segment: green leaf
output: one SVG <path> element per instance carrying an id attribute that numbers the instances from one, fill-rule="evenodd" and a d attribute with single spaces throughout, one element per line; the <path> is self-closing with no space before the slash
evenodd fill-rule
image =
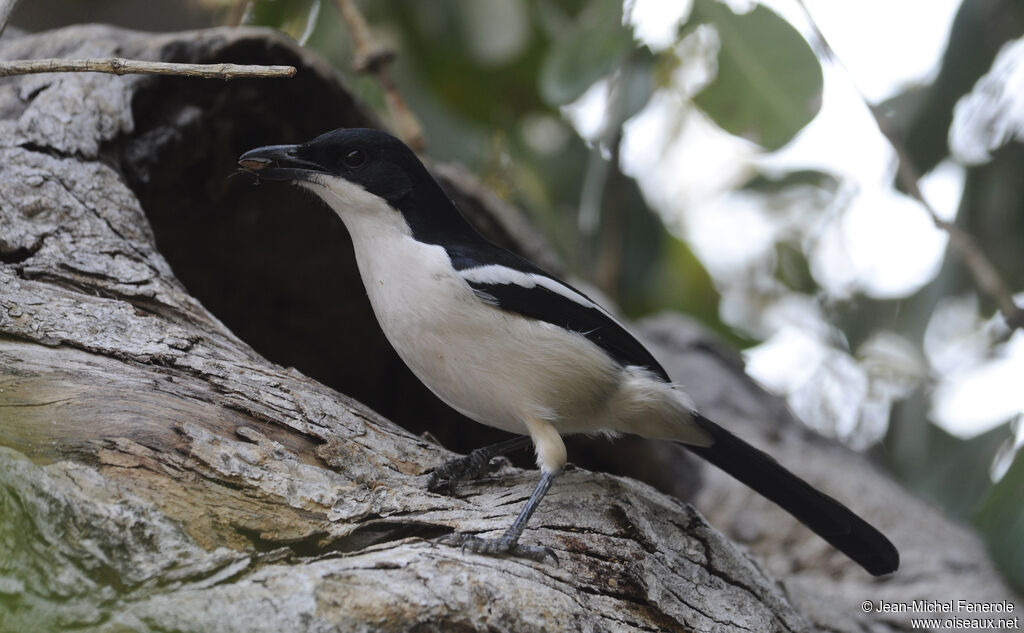
<path id="1" fill-rule="evenodd" d="M 622 23 L 622 3 L 617 0 L 592 0 L 552 42 L 551 47 L 541 66 L 539 79 L 541 96 L 551 106 L 565 105 L 580 97 L 590 86 L 620 65 L 627 55 L 636 49 L 631 32 Z"/>
<path id="2" fill-rule="evenodd" d="M 966 520 L 978 511 L 983 499 L 989 498 L 992 485 L 988 472 L 993 458 L 999 446 L 1012 435 L 1008 423 L 967 440 L 953 436 L 934 424 L 926 423 L 912 440 L 913 447 L 903 447 L 887 442 L 893 449 L 893 467 L 898 470 L 909 487 L 919 494 L 936 502 L 953 515 Z M 908 448 L 920 454 L 921 459 L 915 460 L 902 452 Z"/>
<path id="3" fill-rule="evenodd" d="M 975 518 L 975 522 L 981 532 L 985 534 L 993 559 L 1014 585 L 1019 589 L 1024 589 L 1024 518 L 1024 457 L 1018 454 L 1006 474 L 992 489 L 983 502 Z"/>
<path id="4" fill-rule="evenodd" d="M 809 169 L 787 171 L 778 175 L 759 172 L 742 186 L 742 189 L 767 194 L 777 194 L 792 187 L 805 186 L 823 190 L 833 193 L 838 189 L 838 182 L 835 176 L 821 171 Z"/>
<path id="5" fill-rule="evenodd" d="M 696 0 L 687 31 L 699 24 L 711 24 L 717 32 L 720 40 L 717 76 L 693 100 L 721 127 L 732 134 L 746 138 L 769 150 L 775 150 L 785 145 L 806 125 L 811 121 L 820 109 L 823 80 L 821 66 L 807 41 L 783 18 L 761 5 L 746 14 L 738 15 L 717 0 Z"/>
<path id="6" fill-rule="evenodd" d="M 778 242 L 776 246 L 776 277 L 791 290 L 811 295 L 818 289 L 810 270 L 810 266 L 806 256 L 799 245 L 787 242 Z"/>

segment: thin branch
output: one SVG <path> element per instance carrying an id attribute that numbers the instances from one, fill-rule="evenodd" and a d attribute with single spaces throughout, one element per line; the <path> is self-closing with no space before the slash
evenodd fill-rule
<path id="1" fill-rule="evenodd" d="M 979 289 L 997 304 L 1010 330 L 1024 327 L 1024 309 L 1017 305 L 1010 290 L 995 267 L 972 236 L 955 223 L 942 219 L 934 208 L 925 198 L 919 187 L 920 174 L 911 160 L 902 139 L 894 131 L 883 113 L 874 104 L 868 104 L 869 109 L 874 117 L 879 128 L 889 141 L 897 155 L 898 163 L 897 177 L 908 193 L 925 208 L 935 226 L 947 232 L 950 239 L 950 245 L 967 267 Z"/>
<path id="2" fill-rule="evenodd" d="M 230 8 L 226 21 L 226 25 L 234 27 L 241 25 L 251 8 L 251 0 L 234 0 Z"/>
<path id="3" fill-rule="evenodd" d="M 4 30 L 11 15 L 19 0 L 0 0 L 0 35 L 2 35 Z"/>
<path id="4" fill-rule="evenodd" d="M 73 59 L 55 59 L 0 61 L 0 77 L 37 73 L 60 72 L 97 72 L 121 75 L 133 73 L 173 75 L 212 79 L 259 78 L 285 78 L 294 76 L 296 69 L 291 66 L 275 66 L 243 65 L 223 63 L 217 64 L 188 64 L 132 60 L 117 58 Z"/>
<path id="5" fill-rule="evenodd" d="M 395 51 L 375 41 L 364 18 L 358 8 L 352 0 L 337 0 L 338 8 L 347 25 L 355 43 L 353 66 L 357 72 L 375 72 L 378 67 L 386 65 L 393 61 L 395 57 Z"/>
<path id="6" fill-rule="evenodd" d="M 851 79 L 852 84 L 871 114 L 880 132 L 886 137 L 897 157 L 897 178 L 909 195 L 919 202 L 928 214 L 934 225 L 948 234 L 951 248 L 965 265 L 973 278 L 977 288 L 995 302 L 1011 331 L 1024 326 L 1024 310 L 1014 302 L 1012 293 L 1000 274 L 973 237 L 959 226 L 940 217 L 936 210 L 925 198 L 918 185 L 921 175 L 911 159 L 902 139 L 892 127 L 881 109 L 872 104 L 852 80 L 852 76 L 820 30 L 803 0 L 796 0 L 803 12 L 819 43 L 825 57 L 844 70 Z"/>
<path id="7" fill-rule="evenodd" d="M 347 25 L 355 44 L 353 67 L 357 72 L 374 75 L 384 92 L 397 133 L 414 150 L 421 151 L 425 145 L 422 127 L 401 96 L 390 74 L 390 65 L 394 60 L 396 54 L 393 50 L 378 43 L 373 37 L 364 18 L 353 0 L 336 0 L 339 10 Z"/>

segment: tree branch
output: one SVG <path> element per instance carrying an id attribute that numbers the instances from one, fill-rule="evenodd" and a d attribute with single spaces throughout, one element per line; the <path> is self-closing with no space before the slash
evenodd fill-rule
<path id="1" fill-rule="evenodd" d="M 870 102 L 853 80 L 849 72 L 823 34 L 803 0 L 797 0 L 826 57 L 845 71 L 851 78 L 851 82 L 871 114 L 879 130 L 889 142 L 897 157 L 897 178 L 909 195 L 919 202 L 928 214 L 935 226 L 943 230 L 949 235 L 951 248 L 965 265 L 974 280 L 976 287 L 995 302 L 1011 330 L 1024 327 L 1024 309 L 1017 305 L 1011 292 L 1000 274 L 971 235 L 956 224 L 942 219 L 924 196 L 918 184 L 921 175 L 911 159 L 902 139 L 897 134 L 879 108 Z"/>
<path id="2" fill-rule="evenodd" d="M 285 78 L 294 76 L 296 69 L 291 66 L 276 66 L 244 65 L 224 63 L 214 64 L 190 64 L 133 60 L 118 58 L 62 59 L 19 60 L 0 62 L 0 77 L 37 73 L 60 72 L 97 72 L 121 75 L 134 73 L 168 75 L 177 75 L 200 78 L 228 80 L 238 78 Z"/>
<path id="3" fill-rule="evenodd" d="M 0 0 L 0 35 L 2 35 L 10 16 L 17 4 L 19 0 Z"/>
<path id="4" fill-rule="evenodd" d="M 896 153 L 898 162 L 897 178 L 911 196 L 924 207 L 935 226 L 947 232 L 951 247 L 965 264 L 979 289 L 997 304 L 1010 330 L 1024 327 L 1024 311 L 1015 302 L 1011 292 L 999 273 L 972 236 L 955 223 L 942 219 L 934 208 L 923 195 L 918 184 L 920 176 L 903 143 L 878 107 L 865 101 L 880 130 L 890 143 Z"/>
<path id="5" fill-rule="evenodd" d="M 343 17 L 353 38 L 355 46 L 353 61 L 353 67 L 357 72 L 371 74 L 376 78 L 383 90 L 399 137 L 416 151 L 422 151 L 425 146 L 422 127 L 401 96 L 391 76 L 389 67 L 395 58 L 394 50 L 384 46 L 375 41 L 364 18 L 353 0 L 336 0 L 339 10 Z"/>

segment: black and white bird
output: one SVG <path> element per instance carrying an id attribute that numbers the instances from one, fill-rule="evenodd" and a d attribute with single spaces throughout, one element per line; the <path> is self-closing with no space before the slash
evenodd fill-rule
<path id="1" fill-rule="evenodd" d="M 432 486 L 479 474 L 492 457 L 527 445 L 532 440 L 541 474 L 540 482 L 518 517 L 501 537 L 490 540 L 461 534 L 457 539 L 469 551 L 544 559 L 550 550 L 518 543 L 527 522 L 568 459 L 561 435 L 577 433 L 626 433 L 678 442 L 776 503 L 875 576 L 897 570 L 899 553 L 886 537 L 840 503 L 809 485 L 760 451 L 698 413 L 690 396 L 672 381 L 650 352 L 600 305 L 528 261 L 486 240 L 466 221 L 414 153 L 400 141 L 384 132 L 368 129 L 336 129 L 303 144 L 261 147 L 241 155 L 239 165 L 262 181 L 290 181 L 314 193 L 339 215 L 350 233 L 360 274 L 379 324 L 392 346 L 415 375 L 440 399 L 472 420 L 523 436 L 470 454 L 434 470 Z"/>

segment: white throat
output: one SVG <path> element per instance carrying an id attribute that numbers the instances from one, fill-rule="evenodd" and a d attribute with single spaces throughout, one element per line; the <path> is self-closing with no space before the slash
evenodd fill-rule
<path id="1" fill-rule="evenodd" d="M 393 208 L 383 199 L 367 191 L 359 185 L 338 177 L 324 174 L 316 176 L 314 180 L 297 183 L 302 187 L 314 193 L 333 209 L 345 224 L 350 233 L 358 254 L 362 242 L 372 242 L 382 237 L 411 236 L 411 230 L 400 212 Z"/>

